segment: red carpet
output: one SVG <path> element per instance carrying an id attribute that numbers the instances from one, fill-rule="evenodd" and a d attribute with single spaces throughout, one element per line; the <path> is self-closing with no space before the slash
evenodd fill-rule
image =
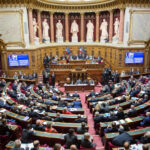
<path id="1" fill-rule="evenodd" d="M 78 92 L 80 96 L 82 104 L 83 110 L 84 108 L 84 113 L 87 117 L 89 128 L 89 132 L 93 137 L 93 142 L 96 143 L 97 147 L 96 145 L 96 150 L 104 150 L 104 147 L 101 141 L 101 140 L 100 136 L 95 134 L 94 123 L 93 119 L 93 115 L 91 114 L 89 109 L 86 103 L 85 102 L 85 96 L 89 93 L 87 92 Z M 99 85 L 95 87 L 95 92 L 99 92 L 101 88 L 101 85 Z M 59 88 L 60 90 L 64 92 L 65 91 L 64 87 Z"/>

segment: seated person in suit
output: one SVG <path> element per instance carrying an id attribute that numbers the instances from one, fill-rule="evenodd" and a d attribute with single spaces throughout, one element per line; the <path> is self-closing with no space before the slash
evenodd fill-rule
<path id="1" fill-rule="evenodd" d="M 14 79 L 18 79 L 18 75 L 16 71 L 13 77 Z"/>
<path id="2" fill-rule="evenodd" d="M 82 108 L 82 105 L 80 99 L 75 99 L 77 100 L 73 101 L 73 108 Z"/>
<path id="3" fill-rule="evenodd" d="M 61 117 L 59 111 L 56 115 L 56 118 L 53 119 L 54 122 L 63 122 L 63 117 Z"/>
<path id="4" fill-rule="evenodd" d="M 127 141 L 131 144 L 133 142 L 133 138 L 126 132 L 125 132 L 123 127 L 119 128 L 118 132 L 119 130 L 119 135 L 113 138 L 112 140 L 112 144 L 114 144 L 116 146 L 123 146 L 125 141 Z"/>
<path id="5" fill-rule="evenodd" d="M 82 126 L 77 128 L 77 133 L 79 134 L 83 134 L 89 131 L 87 130 L 86 126 L 86 123 L 84 122 L 82 122 L 81 125 Z"/>
<path id="6" fill-rule="evenodd" d="M 52 100 L 54 100 L 58 101 L 60 99 L 59 96 L 56 95 L 56 93 L 53 93 Z"/>
<path id="7" fill-rule="evenodd" d="M 52 119 L 48 114 L 48 112 L 45 112 L 43 118 L 42 116 L 42 120 L 46 120 L 51 121 Z"/>
<path id="8" fill-rule="evenodd" d="M 34 148 L 30 149 L 33 150 L 39 150 L 40 144 L 41 143 L 37 140 L 36 139 L 33 143 Z"/>
<path id="9" fill-rule="evenodd" d="M 75 93 L 71 96 L 74 97 L 79 97 L 79 95 L 76 90 Z"/>
<path id="10" fill-rule="evenodd" d="M 67 106 L 67 102 L 63 100 L 60 100 L 58 103 L 58 107 L 66 107 Z"/>
<path id="11" fill-rule="evenodd" d="M 90 79 L 89 81 L 89 85 L 94 85 L 95 83 L 93 79 Z"/>
<path id="12" fill-rule="evenodd" d="M 3 78 L 6 78 L 7 76 L 4 72 L 2 75 Z"/>
<path id="13" fill-rule="evenodd" d="M 31 126 L 32 125 L 28 124 L 26 130 L 25 127 L 22 131 L 22 138 L 21 139 L 22 143 L 32 143 L 33 142 L 32 137 L 34 133 L 34 131 Z"/>
<path id="14" fill-rule="evenodd" d="M 75 122 L 78 123 L 85 122 L 86 123 L 87 122 L 86 118 L 81 117 L 81 115 L 79 113 L 76 120 L 75 118 Z"/>
<path id="15" fill-rule="evenodd" d="M 69 134 L 68 132 L 64 137 L 65 147 L 67 149 L 69 149 L 72 144 L 74 144 L 78 147 L 79 147 L 78 142 L 77 136 L 73 133 L 75 132 L 74 129 L 70 128 L 69 130 Z"/>
<path id="16" fill-rule="evenodd" d="M 145 116 L 142 122 L 140 122 L 140 124 L 141 126 L 150 125 L 150 112 L 147 112 L 146 114 L 146 118 Z"/>
<path id="17" fill-rule="evenodd" d="M 5 118 L 1 120 L 0 125 L 0 135 L 10 135 L 11 131 L 8 126 L 7 123 L 7 122 Z"/>
<path id="18" fill-rule="evenodd" d="M 56 143 L 53 148 L 53 150 L 64 150 L 64 148 L 60 145 L 62 144 Z"/>
<path id="19" fill-rule="evenodd" d="M 68 110 L 66 106 L 63 111 L 62 109 L 62 114 L 67 114 L 71 115 L 72 113 L 69 111 Z"/>
<path id="20" fill-rule="evenodd" d="M 95 115 L 93 119 L 94 119 L 94 127 L 96 128 L 97 123 L 105 121 L 107 119 L 103 116 L 105 115 L 100 115 L 99 112 L 95 112 Z"/>
<path id="21" fill-rule="evenodd" d="M 53 133 L 58 133 L 56 129 L 53 128 L 51 123 L 48 122 L 46 127 L 45 130 L 46 132 Z"/>
<path id="22" fill-rule="evenodd" d="M 80 78 L 76 81 L 76 84 L 82 84 L 82 82 Z"/>
<path id="23" fill-rule="evenodd" d="M 33 129 L 41 131 L 45 131 L 45 127 L 41 125 L 41 121 L 40 120 L 36 120 L 36 124 L 34 124 L 32 125 Z"/>
<path id="24" fill-rule="evenodd" d="M 90 134 L 88 132 L 84 134 L 84 136 L 81 141 L 81 146 L 87 148 L 93 148 L 95 145 L 96 147 L 96 145 L 92 143 L 92 140 Z"/>
<path id="25" fill-rule="evenodd" d="M 88 96 L 89 97 L 95 96 L 95 93 L 93 89 Z"/>
<path id="26" fill-rule="evenodd" d="M 118 130 L 118 129 L 115 122 L 112 122 L 112 124 L 107 126 L 108 127 L 104 129 L 104 133 L 117 132 Z"/>
<path id="27" fill-rule="evenodd" d="M 144 132 L 146 133 L 141 137 L 140 141 L 143 145 L 144 144 L 150 143 L 150 131 L 146 131 L 148 132 Z"/>
<path id="28" fill-rule="evenodd" d="M 10 149 L 13 150 L 24 150 L 24 148 L 21 148 L 21 141 L 19 140 L 15 140 L 14 145 L 15 145 L 14 148 Z"/>
<path id="29" fill-rule="evenodd" d="M 127 113 L 128 118 L 129 117 L 133 117 L 137 116 L 137 110 L 136 110 L 134 105 L 131 105 L 131 106 L 128 112 Z"/>
<path id="30" fill-rule="evenodd" d="M 83 84 L 88 84 L 88 80 L 86 78 L 83 82 Z"/>
<path id="31" fill-rule="evenodd" d="M 118 110 L 117 115 L 118 119 L 124 119 L 125 117 L 124 111 L 123 111 L 122 107 L 119 107 Z"/>

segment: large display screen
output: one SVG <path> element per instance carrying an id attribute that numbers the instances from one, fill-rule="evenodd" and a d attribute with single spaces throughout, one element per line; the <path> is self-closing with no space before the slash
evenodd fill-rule
<path id="1" fill-rule="evenodd" d="M 9 66 L 15 66 L 13 67 L 18 66 L 29 66 L 29 58 L 27 54 L 20 55 L 16 55 L 15 54 L 11 55 L 8 55 L 8 58 Z"/>
<path id="2" fill-rule="evenodd" d="M 144 53 L 142 52 L 126 52 L 125 55 L 125 64 L 142 64 L 144 61 Z"/>

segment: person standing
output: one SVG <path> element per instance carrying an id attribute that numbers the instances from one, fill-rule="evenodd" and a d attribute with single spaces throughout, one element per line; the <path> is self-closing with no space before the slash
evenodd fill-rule
<path id="1" fill-rule="evenodd" d="M 51 75 L 51 78 L 52 86 L 55 87 L 55 75 L 54 71 Z"/>

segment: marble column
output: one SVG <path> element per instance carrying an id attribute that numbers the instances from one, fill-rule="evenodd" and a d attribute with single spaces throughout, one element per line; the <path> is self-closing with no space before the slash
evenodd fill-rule
<path id="1" fill-rule="evenodd" d="M 121 9 L 120 10 L 120 21 L 119 34 L 119 43 L 122 43 L 123 41 L 124 25 L 124 8 L 123 8 Z"/>
<path id="2" fill-rule="evenodd" d="M 108 11 L 110 12 L 110 16 L 109 25 L 109 42 L 112 42 L 113 32 L 113 10 Z"/>
<path id="3" fill-rule="evenodd" d="M 96 12 L 96 42 L 99 42 L 99 29 L 100 19 L 99 15 L 101 14 L 98 12 Z"/>
<path id="4" fill-rule="evenodd" d="M 32 9 L 28 9 L 28 13 L 29 27 L 29 32 L 30 44 L 33 45 L 34 43 L 34 37 L 33 24 L 33 18 Z"/>
<path id="5" fill-rule="evenodd" d="M 65 36 L 66 42 L 69 42 L 69 20 L 68 15 L 70 14 L 66 13 L 65 14 Z"/>
<path id="6" fill-rule="evenodd" d="M 51 42 L 54 43 L 54 25 L 53 16 L 54 12 L 50 12 L 50 32 L 51 38 Z"/>
<path id="7" fill-rule="evenodd" d="M 39 9 L 37 15 L 38 26 L 38 30 L 39 42 L 42 43 L 42 34 L 41 21 L 41 11 Z"/>
<path id="8" fill-rule="evenodd" d="M 82 12 L 81 14 L 80 12 L 81 18 L 81 42 L 84 42 L 84 33 L 85 35 L 84 30 L 84 12 Z"/>

